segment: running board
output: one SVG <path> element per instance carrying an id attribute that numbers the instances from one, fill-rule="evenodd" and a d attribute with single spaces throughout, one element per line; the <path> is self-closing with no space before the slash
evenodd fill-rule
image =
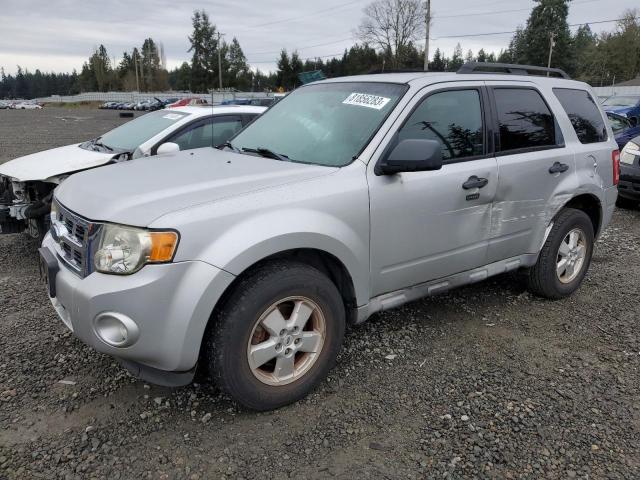
<path id="1" fill-rule="evenodd" d="M 454 288 L 482 281 L 493 276 L 516 270 L 521 267 L 528 267 L 534 265 L 537 260 L 537 254 L 527 254 L 496 262 L 488 265 L 417 285 L 404 289 L 380 295 L 371 299 L 368 304 L 358 308 L 356 324 L 362 323 L 375 313 L 391 309 L 421 298 L 443 293 Z"/>

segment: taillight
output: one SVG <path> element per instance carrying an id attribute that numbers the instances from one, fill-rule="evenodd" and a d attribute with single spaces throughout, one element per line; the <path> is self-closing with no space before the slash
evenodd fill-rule
<path id="1" fill-rule="evenodd" d="M 616 186 L 618 185 L 620 177 L 620 154 L 619 150 L 614 150 L 612 153 L 613 178 L 613 185 Z"/>

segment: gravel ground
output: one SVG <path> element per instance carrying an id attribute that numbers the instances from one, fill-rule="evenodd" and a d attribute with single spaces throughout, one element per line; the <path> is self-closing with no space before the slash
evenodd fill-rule
<path id="1" fill-rule="evenodd" d="M 591 270 L 581 289 L 570 299 L 554 302 L 537 299 L 526 293 L 513 276 L 505 276 L 374 316 L 367 324 L 349 329 L 337 367 L 317 391 L 303 401 L 274 412 L 258 414 L 242 410 L 211 386 L 195 385 L 174 390 L 147 385 L 132 378 L 112 360 L 85 347 L 68 332 L 55 315 L 38 280 L 35 246 L 20 235 L 0 237 L 0 478 L 128 479 L 281 478 L 640 478 L 640 358 L 638 288 L 640 281 L 640 211 L 619 210 L 598 244 Z M 85 139 L 118 122 L 109 113 L 86 111 L 61 143 Z M 0 110 L 0 138 L 13 137 L 11 156 L 37 149 Z M 70 125 L 45 117 L 50 111 L 18 112 L 30 131 L 46 122 L 47 136 L 67 130 Z"/>

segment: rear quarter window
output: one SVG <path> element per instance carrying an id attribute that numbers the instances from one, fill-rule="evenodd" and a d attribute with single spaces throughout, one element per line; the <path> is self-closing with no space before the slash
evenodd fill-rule
<path id="1" fill-rule="evenodd" d="M 553 88 L 554 93 L 558 99 L 568 116 L 579 140 L 583 144 L 589 144 L 607 141 L 607 133 L 605 120 L 591 95 L 586 90 L 557 88 Z"/>

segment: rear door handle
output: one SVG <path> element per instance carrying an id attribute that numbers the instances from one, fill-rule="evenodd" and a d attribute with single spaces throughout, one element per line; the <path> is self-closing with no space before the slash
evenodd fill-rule
<path id="1" fill-rule="evenodd" d="M 566 164 L 558 162 L 556 162 L 549 168 L 549 172 L 550 174 L 561 173 L 566 172 L 569 168 L 570 167 Z"/>
<path id="2" fill-rule="evenodd" d="M 472 176 L 462 185 L 463 189 L 467 190 L 477 188 L 482 188 L 488 184 L 488 179 L 484 178 L 480 178 L 474 175 L 475 176 Z"/>

